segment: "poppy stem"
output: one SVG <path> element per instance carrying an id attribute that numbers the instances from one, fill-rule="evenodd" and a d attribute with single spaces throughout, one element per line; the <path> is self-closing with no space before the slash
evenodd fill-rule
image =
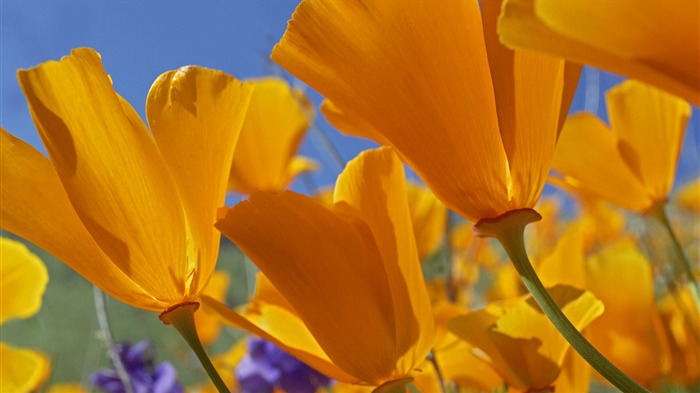
<path id="1" fill-rule="evenodd" d="M 638 384 L 614 365 L 589 343 L 557 306 L 543 285 L 533 268 L 526 253 L 524 238 L 524 230 L 526 225 L 541 219 L 540 214 L 531 209 L 518 209 L 506 213 L 498 217 L 479 220 L 475 225 L 473 230 L 476 235 L 482 237 L 492 237 L 499 241 L 507 253 L 525 285 L 544 313 L 574 349 L 597 371 L 615 386 L 625 393 L 640 392 L 648 392 L 645 388 Z"/>
<path id="2" fill-rule="evenodd" d="M 203 347 L 197 333 L 194 321 L 194 313 L 199 306 L 199 303 L 191 302 L 176 305 L 165 310 L 159 317 L 164 324 L 171 324 L 180 334 L 194 352 L 211 380 L 220 393 L 229 393 L 230 391 L 223 381 L 210 360 Z"/>
<path id="3" fill-rule="evenodd" d="M 669 236 L 676 258 L 673 258 L 677 266 L 679 265 L 690 284 L 694 299 L 697 307 L 700 307 L 700 283 L 695 278 L 691 264 L 686 255 L 680 242 L 676 236 L 665 210 L 665 203 L 655 203 L 644 215 L 655 220 L 662 225 Z"/>

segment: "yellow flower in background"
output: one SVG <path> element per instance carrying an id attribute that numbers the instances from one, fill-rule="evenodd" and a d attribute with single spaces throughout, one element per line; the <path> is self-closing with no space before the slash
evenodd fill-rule
<path id="1" fill-rule="evenodd" d="M 362 153 L 348 164 L 336 183 L 333 207 L 326 207 L 314 199 L 288 191 L 278 193 L 256 192 L 250 198 L 227 210 L 216 226 L 242 250 L 261 270 L 280 295 L 267 306 L 258 308 L 258 317 L 240 315 L 212 299 L 203 296 L 206 305 L 219 311 L 225 319 L 266 339 L 324 374 L 341 381 L 376 386 L 410 377 L 414 369 L 425 357 L 433 343 L 434 325 L 430 302 L 423 280 L 414 237 L 406 194 L 405 176 L 402 163 L 389 147 Z"/>
<path id="2" fill-rule="evenodd" d="M 618 206 L 643 214 L 654 205 L 665 201 L 672 187 L 680 148 L 690 114 L 690 106 L 683 100 L 638 81 L 628 80 L 608 91 L 606 97 L 610 122 L 609 128 L 599 119 L 592 114 L 580 113 L 570 116 L 564 125 L 555 154 L 553 167 L 561 176 L 556 182 L 585 195 L 604 199 Z"/>
<path id="3" fill-rule="evenodd" d="M 61 383 L 59 384 L 55 384 L 50 386 L 46 393 L 88 393 L 88 390 L 84 389 L 81 385 L 73 383 Z"/>
<path id="4" fill-rule="evenodd" d="M 280 191 L 287 187 L 299 173 L 316 169 L 316 163 L 308 158 L 295 155 L 310 124 L 313 109 L 302 92 L 291 88 L 284 80 L 273 78 L 266 78 L 258 80 L 251 80 L 254 90 L 250 100 L 250 105 L 235 150 L 229 181 L 229 189 L 240 193 L 249 194 L 255 191 Z"/>
<path id="5" fill-rule="evenodd" d="M 45 288 L 48 282 L 48 274 L 46 268 L 41 260 L 27 249 L 23 243 L 6 238 L 0 237 L 0 324 L 16 318 L 28 318 L 39 312 Z M 0 341 L 0 392 L 27 392 L 37 390 L 49 376 L 50 368 L 50 362 L 47 356 L 38 351 L 29 349 L 13 347 Z"/>
<path id="6" fill-rule="evenodd" d="M 418 251 L 419 258 L 423 260 L 436 251 L 441 244 L 446 228 L 447 218 L 448 212 L 446 207 L 426 188 L 414 183 L 408 182 L 407 189 L 408 203 Z"/>
<path id="7" fill-rule="evenodd" d="M 250 87 L 221 72 L 193 66 L 163 73 L 154 83 L 148 95 L 146 109 L 150 131 L 129 104 L 115 92 L 97 53 L 90 48 L 74 49 L 70 56 L 19 72 L 18 76 L 37 128 L 51 160 L 2 129 L 0 144 L 2 176 L 0 208 L 3 228 L 24 238 L 54 255 L 110 295 L 133 306 L 159 312 L 184 302 L 195 301 L 208 283 L 217 259 L 220 235 L 214 228 L 217 208 L 223 204 L 233 152 L 251 92 Z"/>
<path id="8" fill-rule="evenodd" d="M 676 200 L 677 204 L 683 208 L 696 213 L 700 213 L 700 178 L 698 178 L 686 184 L 679 190 L 676 196 Z"/>
<path id="9" fill-rule="evenodd" d="M 673 2 L 628 0 L 604 1 L 574 0 L 505 0 L 499 26 L 500 40 L 509 47 L 539 51 L 583 64 L 587 64 L 646 82 L 700 105 L 700 3 L 696 0 L 677 1 Z"/>
<path id="10" fill-rule="evenodd" d="M 210 311 L 205 307 L 201 307 L 201 312 L 194 313 L 195 324 L 200 341 L 204 346 L 213 342 L 219 337 L 221 329 L 221 323 L 217 314 Z M 219 301 L 225 302 L 226 294 L 229 287 L 230 277 L 227 271 L 216 270 L 212 275 L 209 283 L 203 293 L 203 294 Z"/>
<path id="11" fill-rule="evenodd" d="M 508 385 L 522 391 L 542 391 L 551 387 L 561 370 L 569 345 L 541 311 L 532 298 L 527 296 L 501 304 L 491 304 L 484 309 L 453 318 L 448 324 L 452 333 L 481 350 L 477 355 L 492 366 L 506 381 Z M 552 298 L 577 328 L 582 330 L 603 313 L 603 305 L 594 295 L 589 292 L 567 286 L 554 286 L 549 289 Z"/>
<path id="12" fill-rule="evenodd" d="M 281 41 L 273 48 L 272 59 L 330 100 L 322 108 L 329 121 L 344 132 L 363 136 L 394 147 L 443 203 L 466 218 L 473 220 L 497 216 L 514 209 L 534 206 L 545 183 L 560 126 L 574 92 L 580 68 L 571 69 L 560 60 L 527 52 L 509 51 L 498 42 L 495 23 L 501 4 L 497 1 L 482 2 L 483 20 L 477 0 L 445 3 L 385 1 L 334 2 L 306 0 L 298 6 Z"/>
<path id="13" fill-rule="evenodd" d="M 700 314 L 690 292 L 687 288 L 682 288 L 678 292 L 665 295 L 659 302 L 659 310 L 670 349 L 671 361 L 671 366 L 669 374 L 671 380 L 683 386 L 691 386 L 700 382 L 700 334 Z"/>

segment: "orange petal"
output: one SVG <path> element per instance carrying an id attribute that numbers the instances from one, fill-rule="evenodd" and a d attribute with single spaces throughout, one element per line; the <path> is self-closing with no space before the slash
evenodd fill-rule
<path id="1" fill-rule="evenodd" d="M 250 106 L 243 127 L 234 156 L 230 174 L 230 188 L 235 191 L 248 194 L 257 191 L 280 191 L 288 186 L 298 172 L 290 172 L 289 168 L 309 126 L 312 108 L 302 93 L 292 89 L 284 80 L 273 78 L 267 78 L 252 82 L 255 88 L 251 98 Z"/>
<path id="2" fill-rule="evenodd" d="M 247 110 L 252 87 L 241 83 L 233 77 L 222 72 L 199 67 L 189 66 L 162 74 L 154 83 L 149 93 L 146 107 L 149 124 L 159 149 L 168 165 L 178 186 L 187 216 L 187 224 L 192 236 L 187 263 L 179 273 L 188 279 L 186 289 L 188 296 L 195 297 L 201 292 L 214 269 L 221 235 L 212 227 L 216 221 L 216 211 L 224 202 L 231 160 Z"/>
<path id="3" fill-rule="evenodd" d="M 678 191 L 676 198 L 678 205 L 688 210 L 692 211 L 696 213 L 700 213 L 700 178 L 699 178 L 686 184 Z"/>
<path id="4" fill-rule="evenodd" d="M 598 197 L 625 208 L 636 211 L 645 211 L 653 202 L 647 197 L 644 187 L 620 155 L 617 146 L 617 138 L 601 121 L 592 114 L 580 113 L 569 116 L 560 136 L 553 163 L 553 169 L 564 176 L 562 180 L 566 185 L 585 194 Z"/>
<path id="5" fill-rule="evenodd" d="M 219 315 L 224 323 L 247 331 L 257 335 L 273 343 L 279 347 L 320 372 L 334 379 L 351 383 L 359 383 L 358 379 L 348 374 L 333 364 L 306 327 L 299 317 L 285 309 L 274 305 L 265 305 L 259 308 L 255 314 L 249 313 L 245 317 L 231 309 L 222 303 L 203 294 L 201 298 L 206 307 Z"/>
<path id="6" fill-rule="evenodd" d="M 0 289 L 2 293 L 0 300 L 0 325 L 9 319 L 18 318 L 27 318 L 37 313 L 41 306 L 42 298 L 48 279 L 48 273 L 42 261 L 34 254 L 29 251 L 24 244 L 4 237 L 0 237 Z"/>
<path id="7" fill-rule="evenodd" d="M 684 101 L 663 91 L 634 80 L 628 80 L 608 91 L 606 97 L 611 127 L 620 140 L 618 148 L 623 157 L 645 187 L 648 197 L 655 201 L 664 201 L 670 192 L 675 175 L 676 166 L 687 123 L 691 113 L 690 105 Z"/>
<path id="8" fill-rule="evenodd" d="M 20 84 L 27 98 L 34 121 L 73 207 L 91 235 L 113 262 L 157 299 L 173 304 L 183 299 L 187 273 L 185 220 L 175 184 L 148 130 L 129 105 L 116 94 L 96 52 L 86 48 L 73 50 L 71 55 L 58 62 L 48 62 L 34 68 L 17 72 Z"/>
<path id="9" fill-rule="evenodd" d="M 41 385 L 45 382 L 46 378 L 49 374 L 50 363 L 47 357 L 40 352 L 28 349 L 18 348 L 12 347 L 0 341 L 0 357 L 2 361 L 0 365 L 0 391 L 5 392 L 29 392 L 38 390 Z"/>
<path id="10" fill-rule="evenodd" d="M 625 0 L 592 3 L 586 0 L 565 1 L 549 0 L 506 0 L 499 26 L 500 39 L 508 46 L 541 51 L 552 55 L 587 64 L 652 84 L 700 105 L 700 18 L 700 4 L 696 1 L 680 1 L 670 5 L 662 2 Z"/>
<path id="11" fill-rule="evenodd" d="M 392 148 L 384 147 L 379 149 L 366 151 L 351 161 L 337 180 L 334 198 L 336 210 L 357 217 L 368 225 L 377 244 L 390 286 L 394 313 L 397 345 L 396 350 L 400 360 L 397 366 L 398 377 L 409 375 L 413 367 L 425 358 L 432 344 L 434 336 L 434 323 L 430 301 L 424 282 L 417 251 L 408 201 L 403 165 Z"/>
<path id="12" fill-rule="evenodd" d="M 106 256 L 90 235 L 74 210 L 51 163 L 31 146 L 16 138 L 0 128 L 0 169 L 2 177 L 0 184 L 0 211 L 2 215 L 2 228 L 26 239 L 50 253 L 110 295 L 136 307 L 157 311 L 161 311 L 168 306 L 147 293 Z"/>
<path id="13" fill-rule="evenodd" d="M 360 380 L 369 382 L 388 377 L 393 370 L 396 362 L 394 313 L 391 294 L 381 257 L 368 226 L 359 220 L 349 221 L 310 198 L 288 191 L 277 194 L 256 192 L 247 200 L 228 210 L 227 215 L 215 225 L 240 247 L 292 305 L 322 348 L 339 367 Z"/>
<path id="14" fill-rule="evenodd" d="M 429 2 L 334 2 L 306 0 L 297 8 L 280 43 L 273 48 L 272 59 L 277 62 L 330 100 L 337 109 L 332 112 L 343 120 L 335 124 L 350 124 L 349 132 L 380 133 L 385 141 L 392 145 L 443 202 L 464 216 L 473 219 L 495 216 L 508 210 L 507 163 L 499 132 L 493 90 L 482 32 L 476 27 L 482 24 L 477 1 L 447 3 L 439 7 Z"/>

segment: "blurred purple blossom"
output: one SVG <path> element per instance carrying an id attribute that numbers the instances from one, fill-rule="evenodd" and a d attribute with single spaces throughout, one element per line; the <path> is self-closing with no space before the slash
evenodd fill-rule
<path id="1" fill-rule="evenodd" d="M 183 393 L 183 389 L 176 380 L 176 371 L 172 364 L 166 361 L 155 366 L 153 354 L 149 350 L 151 343 L 147 341 L 142 341 L 132 345 L 124 343 L 117 345 L 119 356 L 129 378 L 134 393 Z M 91 377 L 91 383 L 96 387 L 107 393 L 125 393 L 126 390 L 115 369 L 106 369 L 95 372 Z"/>
<path id="2" fill-rule="evenodd" d="M 272 393 L 276 387 L 288 393 L 315 393 L 318 388 L 330 386 L 332 380 L 288 354 L 273 344 L 261 338 L 251 337 L 248 341 L 248 352 L 242 359 L 236 369 L 236 377 L 242 393 Z"/>

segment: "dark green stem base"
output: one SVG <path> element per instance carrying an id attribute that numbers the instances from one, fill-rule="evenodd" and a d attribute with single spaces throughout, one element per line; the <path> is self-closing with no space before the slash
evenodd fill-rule
<path id="1" fill-rule="evenodd" d="M 531 265 L 526 252 L 524 241 L 524 230 L 527 224 L 541 220 L 541 215 L 532 209 L 520 209 L 508 212 L 496 218 L 482 219 L 476 223 L 473 230 L 476 235 L 482 237 L 493 237 L 499 241 L 507 253 L 525 285 L 544 313 L 575 350 L 598 372 L 615 386 L 626 393 L 649 392 L 620 370 L 591 345 L 561 311 L 548 293 Z"/>
<path id="2" fill-rule="evenodd" d="M 169 308 L 160 314 L 159 318 L 165 325 L 170 324 L 177 330 L 194 352 L 213 383 L 220 393 L 229 393 L 230 391 L 221 378 L 212 363 L 205 351 L 198 336 L 194 320 L 194 314 L 200 303 L 192 302 L 177 305 Z"/>

